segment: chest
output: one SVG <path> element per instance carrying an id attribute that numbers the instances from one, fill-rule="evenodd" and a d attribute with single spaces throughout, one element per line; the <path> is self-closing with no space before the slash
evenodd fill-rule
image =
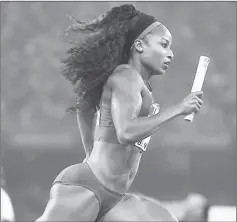
<path id="1" fill-rule="evenodd" d="M 141 93 L 142 99 L 142 103 L 139 115 L 140 117 L 144 116 L 148 116 L 150 114 L 151 110 L 151 106 L 154 102 L 154 99 L 152 95 L 152 91 L 151 93 L 146 87 Z"/>

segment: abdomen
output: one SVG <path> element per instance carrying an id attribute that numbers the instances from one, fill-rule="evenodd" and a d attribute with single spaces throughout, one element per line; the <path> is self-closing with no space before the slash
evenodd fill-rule
<path id="1" fill-rule="evenodd" d="M 111 189 L 122 193 L 127 191 L 133 180 L 137 172 L 139 166 L 141 155 L 139 149 L 133 146 L 126 146 L 119 144 L 115 144 L 104 142 L 97 141 L 94 144 L 93 150 L 89 159 L 88 158 L 88 163 L 99 180 L 106 186 Z"/>

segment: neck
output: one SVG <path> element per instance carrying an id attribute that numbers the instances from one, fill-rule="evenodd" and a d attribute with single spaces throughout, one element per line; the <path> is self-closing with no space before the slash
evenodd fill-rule
<path id="1" fill-rule="evenodd" d="M 148 83 L 150 78 L 151 78 L 152 75 L 148 72 L 140 62 L 135 59 L 131 58 L 130 58 L 128 62 L 128 63 L 130 66 L 138 71 L 146 84 Z"/>

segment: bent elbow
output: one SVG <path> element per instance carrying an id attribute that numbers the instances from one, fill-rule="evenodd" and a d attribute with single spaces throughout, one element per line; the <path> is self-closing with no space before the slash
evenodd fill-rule
<path id="1" fill-rule="evenodd" d="M 128 134 L 129 133 L 123 132 L 119 132 L 118 134 L 117 132 L 117 137 L 120 144 L 125 145 L 130 145 L 134 142 L 133 141 L 131 138 Z"/>

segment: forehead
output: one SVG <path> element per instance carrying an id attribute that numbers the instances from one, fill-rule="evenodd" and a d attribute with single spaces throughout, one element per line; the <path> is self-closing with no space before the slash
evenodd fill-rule
<path id="1" fill-rule="evenodd" d="M 172 36 L 171 32 L 164 26 L 162 25 L 156 28 L 150 33 L 152 37 L 152 38 L 157 39 L 165 39 L 169 41 L 171 44 L 172 40 Z"/>

